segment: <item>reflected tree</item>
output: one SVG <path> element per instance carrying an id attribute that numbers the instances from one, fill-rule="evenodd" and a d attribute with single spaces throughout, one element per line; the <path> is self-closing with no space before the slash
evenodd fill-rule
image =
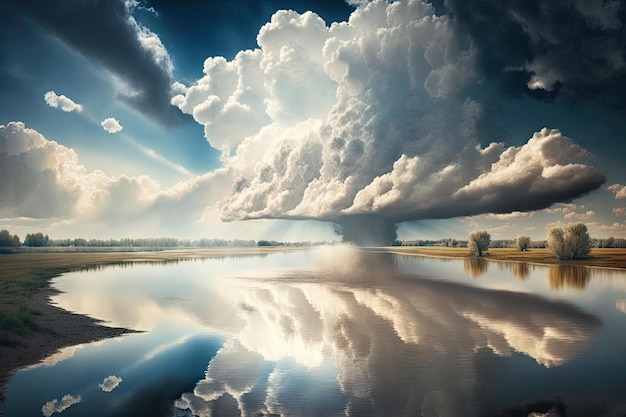
<path id="1" fill-rule="evenodd" d="M 559 265 L 549 269 L 548 274 L 550 288 L 554 290 L 567 289 L 571 289 L 584 290 L 588 284 L 589 276 L 587 268 L 574 265 Z"/>
<path id="2" fill-rule="evenodd" d="M 464 258 L 464 269 L 467 274 L 472 278 L 477 278 L 482 275 L 487 271 L 488 267 L 488 263 L 485 259 L 481 258 L 474 257 Z"/>
<path id="3" fill-rule="evenodd" d="M 512 271 L 516 278 L 523 280 L 527 279 L 530 273 L 530 268 L 529 264 L 520 262 L 515 262 L 512 267 Z"/>

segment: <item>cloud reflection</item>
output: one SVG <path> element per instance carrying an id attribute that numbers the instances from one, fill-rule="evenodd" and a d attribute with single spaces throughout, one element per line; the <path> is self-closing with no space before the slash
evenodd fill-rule
<path id="1" fill-rule="evenodd" d="M 122 378 L 114 375 L 109 375 L 108 377 L 104 378 L 103 382 L 98 384 L 98 385 L 103 392 L 110 392 L 117 388 L 122 381 Z"/>
<path id="2" fill-rule="evenodd" d="M 61 400 L 55 399 L 47 402 L 43 405 L 41 410 L 43 415 L 46 417 L 49 417 L 56 412 L 57 413 L 61 413 L 67 409 L 71 406 L 77 404 L 81 402 L 81 396 L 73 396 L 68 394 L 63 396 Z"/>
<path id="3" fill-rule="evenodd" d="M 568 304 L 543 299 L 529 294 L 490 290 L 425 279 L 393 270 L 393 260 L 387 254 L 352 252 L 349 258 L 340 257 L 338 266 L 325 264 L 316 270 L 290 271 L 288 274 L 266 279 L 250 278 L 225 279 L 220 283 L 224 304 L 232 306 L 243 325 L 236 328 L 221 329 L 233 335 L 229 344 L 210 362 L 205 379 L 199 381 L 193 393 L 184 394 L 177 403 L 178 408 L 189 409 L 198 416 L 210 415 L 217 402 L 227 399 L 237 406 L 235 415 L 262 415 L 269 412 L 282 415 L 300 415 L 303 409 L 289 408 L 294 403 L 275 401 L 275 398 L 302 395 L 295 391 L 298 384 L 294 377 L 281 373 L 267 373 L 267 368 L 289 358 L 308 369 L 319 369 L 329 359 L 337 368 L 336 380 L 345 402 L 340 408 L 346 415 L 439 415 L 439 416 L 478 415 L 478 400 L 475 388 L 485 378 L 478 363 L 475 363 L 476 352 L 487 349 L 502 357 L 518 351 L 546 367 L 563 365 L 584 349 L 600 321 Z M 281 375 L 281 384 L 276 385 L 272 375 Z M 345 269 L 341 258 L 355 267 Z M 258 401 L 247 401 L 253 395 Z"/>
<path id="4" fill-rule="evenodd" d="M 238 260 L 232 264 L 211 264 L 211 268 L 176 269 L 175 286 L 169 268 L 155 268 L 115 275 L 94 275 L 93 281 L 55 297 L 60 306 L 118 324 L 129 323 L 135 328 L 150 328 L 164 318 L 222 335 L 227 341 L 207 365 L 206 376 L 197 383 L 193 391 L 182 394 L 175 403 L 180 412 L 189 412 L 197 416 L 248 415 L 366 416 L 370 415 L 477 416 L 494 410 L 484 410 L 498 372 L 489 369 L 502 362 L 496 358 L 525 355 L 543 367 L 561 366 L 584 350 L 601 321 L 569 304 L 523 293 L 473 287 L 398 271 L 396 257 L 373 250 L 362 251 L 345 245 L 320 250 L 314 257 L 314 267 L 283 268 L 284 263 L 264 264 L 260 274 L 258 263 Z M 465 267 L 478 277 L 487 267 L 487 262 L 465 262 Z M 185 298 L 185 302 L 171 302 L 172 297 Z"/>
<path id="5" fill-rule="evenodd" d="M 552 267 L 548 270 L 549 284 L 551 289 L 556 290 L 567 289 L 585 290 L 590 278 L 587 268 L 583 266 L 569 265 L 560 265 Z"/>

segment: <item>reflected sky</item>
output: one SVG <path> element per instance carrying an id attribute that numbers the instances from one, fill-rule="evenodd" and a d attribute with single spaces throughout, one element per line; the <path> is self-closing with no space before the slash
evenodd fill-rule
<path id="1" fill-rule="evenodd" d="M 131 415 L 142 404 L 155 403 L 151 415 L 237 416 L 241 415 L 324 416 L 416 415 L 429 416 L 494 416 L 501 408 L 518 406 L 531 401 L 560 397 L 575 409 L 581 402 L 626 406 L 611 395 L 626 384 L 626 361 L 616 354 L 626 349 L 624 302 L 626 298 L 625 273 L 519 264 L 398 256 L 340 246 L 322 250 L 275 253 L 268 256 L 199 260 L 168 265 L 141 264 L 66 275 L 55 280 L 55 287 L 63 291 L 52 299 L 59 306 L 101 319 L 113 326 L 123 326 L 147 332 L 63 350 L 37 367 L 17 373 L 7 388 L 6 410 L 19 410 L 32 381 L 40 381 L 28 394 L 41 399 L 37 409 L 56 398 L 59 405 L 66 394 L 81 399 L 61 415 Z M 63 383 L 48 387 L 41 383 L 61 376 Z"/>

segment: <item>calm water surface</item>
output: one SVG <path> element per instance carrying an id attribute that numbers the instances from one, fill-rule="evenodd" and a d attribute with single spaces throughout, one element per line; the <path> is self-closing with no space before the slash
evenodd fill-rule
<path id="1" fill-rule="evenodd" d="M 39 364 L 16 373 L 7 387 L 4 416 L 388 416 L 514 416 L 545 416 L 538 407 L 564 404 L 568 416 L 626 416 L 626 272 L 573 268 L 541 267 L 524 264 L 426 258 L 334 247 L 325 249 L 167 263 L 138 263 L 67 274 L 54 280 L 54 286 L 62 291 L 52 301 L 63 308 L 102 319 L 108 324 L 144 331 L 114 339 L 66 348 Z"/>

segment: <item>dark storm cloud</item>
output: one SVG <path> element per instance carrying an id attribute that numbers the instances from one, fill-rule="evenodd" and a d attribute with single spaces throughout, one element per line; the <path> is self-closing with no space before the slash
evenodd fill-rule
<path id="1" fill-rule="evenodd" d="M 550 100 L 562 94 L 575 101 L 591 100 L 621 111 L 626 110 L 626 67 L 625 63 L 626 31 L 623 24 L 626 14 L 622 1 L 584 0 L 550 1 L 521 1 L 445 0 L 445 10 L 458 26 L 467 32 L 473 40 L 477 49 L 479 65 L 485 78 L 497 81 L 506 93 L 513 95 L 527 95 L 535 99 Z"/>
<path id="2" fill-rule="evenodd" d="M 168 126 L 180 125 L 186 121 L 187 117 L 169 103 L 172 78 L 167 64 L 169 58 L 164 60 L 155 53 L 154 46 L 140 41 L 139 34 L 157 36 L 138 25 L 130 15 L 129 7 L 122 0 L 102 0 L 76 1 L 54 0 L 43 2 L 36 0 L 8 0 L 17 8 L 30 18 L 36 21 L 70 47 L 106 68 L 125 82 L 133 92 L 129 94 L 120 94 L 120 98 L 139 111 L 162 124 Z"/>

